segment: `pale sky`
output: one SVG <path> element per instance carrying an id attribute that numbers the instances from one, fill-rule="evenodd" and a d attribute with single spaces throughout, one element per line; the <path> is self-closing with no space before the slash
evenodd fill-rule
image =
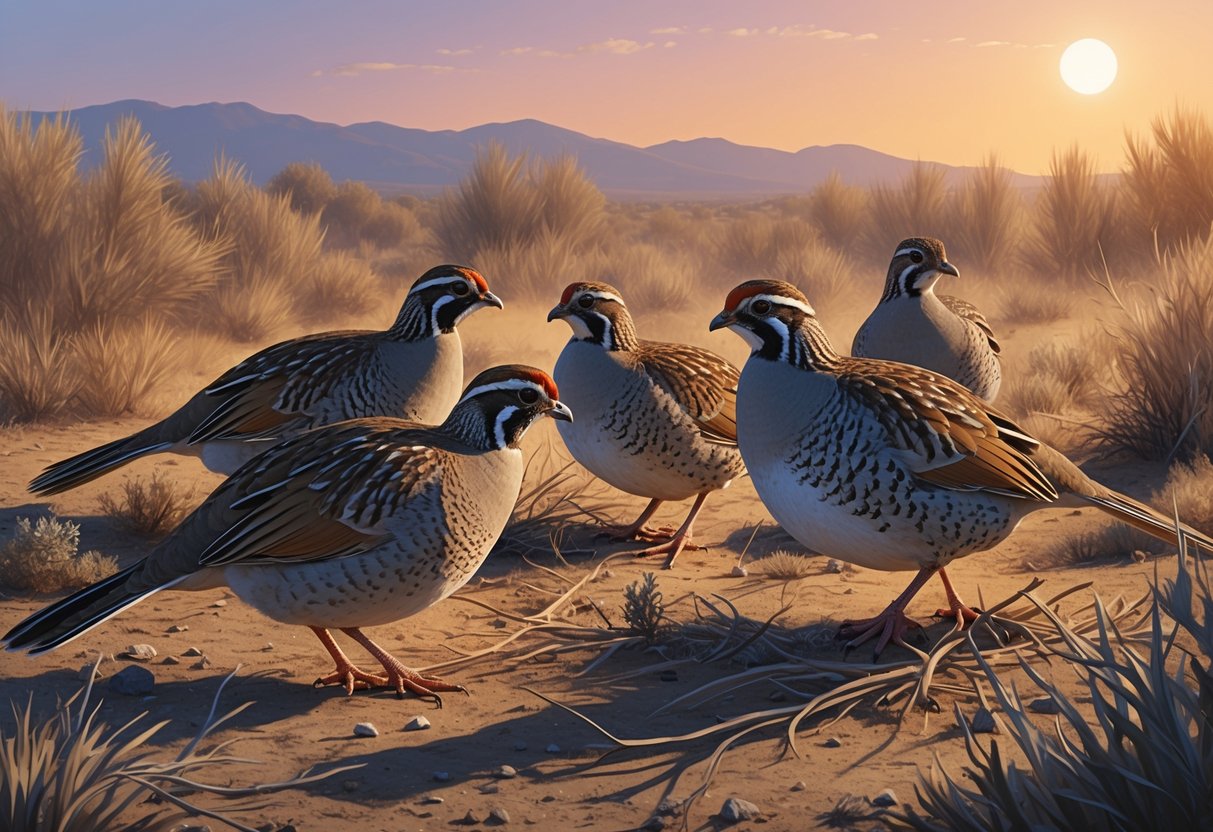
<path id="1" fill-rule="evenodd" d="M 246 101 L 266 110 L 344 124 L 375 120 L 428 129 L 459 129 L 487 122 L 534 118 L 596 136 L 642 145 L 707 136 L 791 151 L 816 144 L 855 143 L 907 158 L 973 165 L 993 151 L 1009 166 L 1031 174 L 1045 171 L 1051 151 L 1076 142 L 1095 154 L 1104 171 L 1122 166 L 1125 128 L 1139 132 L 1178 102 L 1213 115 L 1213 2 L 1021 0 L 1014 4 L 890 0 L 811 2 L 785 0 L 580 3 L 570 0 L 391 2 L 384 0 L 0 0 L 0 100 L 11 109 L 57 110 L 135 97 L 170 104 Z M 1119 77 L 1103 94 L 1082 97 L 1062 84 L 1057 65 L 1065 45 L 1084 36 L 1105 40 L 1119 56 Z"/>

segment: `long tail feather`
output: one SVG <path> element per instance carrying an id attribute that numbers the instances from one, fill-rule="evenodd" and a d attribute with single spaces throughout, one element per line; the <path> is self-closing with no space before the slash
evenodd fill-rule
<path id="1" fill-rule="evenodd" d="M 138 602 L 171 584 L 133 591 L 126 587 L 127 580 L 144 565 L 140 562 L 105 579 L 81 590 L 30 616 L 11 630 L 0 640 L 9 651 L 27 651 L 34 656 L 65 644 Z"/>
<path id="2" fill-rule="evenodd" d="M 1123 522 L 1162 541 L 1179 545 L 1179 535 L 1177 531 L 1176 521 L 1147 505 L 1118 492 L 1108 490 L 1106 494 L 1098 495 L 1083 495 L 1083 499 L 1097 506 Z M 1213 553 L 1213 539 L 1181 522 L 1178 527 L 1188 541 L 1196 543 L 1207 552 Z"/>
<path id="3" fill-rule="evenodd" d="M 173 443 L 148 441 L 138 434 L 117 440 L 53 464 L 49 466 L 28 485 L 32 493 L 43 496 L 53 495 L 69 490 L 99 477 L 141 456 L 165 450 Z"/>

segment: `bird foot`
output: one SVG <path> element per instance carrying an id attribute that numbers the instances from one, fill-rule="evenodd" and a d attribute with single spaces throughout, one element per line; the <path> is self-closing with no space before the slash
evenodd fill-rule
<path id="1" fill-rule="evenodd" d="M 935 611 L 934 617 L 957 621 L 962 627 L 967 627 L 974 623 L 981 615 L 981 611 L 973 609 L 962 603 L 958 603 L 951 608 L 940 608 Z"/>
<path id="2" fill-rule="evenodd" d="M 663 569 L 671 569 L 678 555 L 684 550 L 707 550 L 706 546 L 695 544 L 689 535 L 675 535 L 666 541 L 639 551 L 635 553 L 635 557 L 648 557 L 663 554 L 667 556 L 662 566 Z"/>
<path id="3" fill-rule="evenodd" d="M 847 652 L 873 638 L 877 639 L 873 653 L 874 661 L 890 642 L 907 647 L 904 642 L 904 636 L 908 631 L 921 629 L 921 624 L 907 617 L 902 609 L 892 605 L 879 615 L 871 618 L 844 622 L 839 629 L 837 637 L 849 639 L 844 647 Z"/>
<path id="4" fill-rule="evenodd" d="M 339 662 L 334 672 L 316 679 L 313 683 L 314 689 L 337 684 L 343 686 L 349 696 L 356 690 L 372 689 L 385 686 L 389 683 L 387 677 L 366 672 L 349 662 Z"/>
<path id="5" fill-rule="evenodd" d="M 446 681 L 438 677 L 425 676 L 408 668 L 393 657 L 388 656 L 389 660 L 382 662 L 388 675 L 383 686 L 392 687 L 396 690 L 398 698 L 403 698 L 406 690 L 423 699 L 432 699 L 439 709 L 443 703 L 440 693 L 448 692 L 469 693 L 464 686 Z"/>
<path id="6" fill-rule="evenodd" d="M 677 532 L 675 528 L 667 526 L 653 528 L 646 526 L 638 526 L 634 525 L 624 526 L 610 526 L 598 533 L 600 537 L 606 537 L 612 540 L 619 541 L 665 542 L 673 539 Z"/>

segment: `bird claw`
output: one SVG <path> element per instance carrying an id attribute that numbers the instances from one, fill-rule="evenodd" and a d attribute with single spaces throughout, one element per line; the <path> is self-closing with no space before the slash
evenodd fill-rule
<path id="1" fill-rule="evenodd" d="M 891 607 L 873 618 L 845 622 L 840 626 L 837 637 L 849 639 L 844 648 L 844 656 L 848 655 L 851 650 L 873 638 L 878 638 L 873 651 L 873 663 L 884 649 L 891 642 L 908 648 L 904 641 L 904 635 L 911 630 L 921 630 L 921 624 L 907 617 L 901 609 Z"/>
<path id="2" fill-rule="evenodd" d="M 707 550 L 708 547 L 693 543 L 689 535 L 680 536 L 676 535 L 665 542 L 646 548 L 635 553 L 638 558 L 664 554 L 668 556 L 662 565 L 662 569 L 671 569 L 677 556 L 684 550 Z"/>
<path id="3" fill-rule="evenodd" d="M 605 537 L 617 541 L 635 541 L 659 543 L 669 541 L 676 535 L 677 529 L 667 526 L 654 528 L 643 526 L 628 525 L 630 526 L 616 526 L 605 528 L 598 533 L 598 537 Z"/>
<path id="4" fill-rule="evenodd" d="M 334 671 L 326 676 L 317 678 L 313 683 L 314 689 L 336 684 L 341 685 L 346 691 L 347 695 L 352 695 L 355 690 L 367 690 L 387 685 L 389 681 L 387 677 L 366 672 L 352 664 L 341 665 L 339 664 Z"/>

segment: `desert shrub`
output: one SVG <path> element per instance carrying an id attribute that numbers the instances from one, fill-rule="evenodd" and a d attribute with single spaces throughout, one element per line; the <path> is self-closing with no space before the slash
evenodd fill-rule
<path id="1" fill-rule="evenodd" d="M 1004 274 L 1012 269 L 1021 235 L 1020 226 L 1024 208 L 1022 198 L 1012 182 L 1010 170 L 1000 166 L 996 158 L 992 156 L 968 175 L 956 201 L 960 211 L 953 217 L 951 224 L 955 229 L 953 236 L 947 243 L 953 261 L 973 266 L 982 273 Z"/>
<path id="2" fill-rule="evenodd" d="M 1138 242 L 1142 249 L 1149 251 L 1155 239 L 1165 249 L 1200 240 L 1207 236 L 1213 223 L 1213 128 L 1206 117 L 1197 111 L 1177 106 L 1169 116 L 1161 116 L 1152 121 L 1152 141 L 1127 135 L 1127 164 L 1123 178 L 1123 189 L 1127 197 L 1127 210 L 1133 219 L 1129 226 L 1145 234 Z"/>
<path id="3" fill-rule="evenodd" d="M 252 271 L 247 273 L 239 283 L 229 282 L 213 294 L 208 303 L 209 316 L 215 330 L 234 341 L 241 343 L 252 343 L 269 340 L 295 318 L 293 299 L 286 291 L 281 282 L 262 272 Z"/>
<path id="4" fill-rule="evenodd" d="M 655 573 L 645 572 L 640 582 L 633 582 L 626 587 L 623 613 L 625 621 L 630 629 L 650 643 L 656 642 L 665 618 L 663 596 L 657 585 Z"/>
<path id="5" fill-rule="evenodd" d="M 1029 267 L 1040 275 L 1073 281 L 1102 269 L 1102 252 L 1111 241 L 1116 231 L 1115 192 L 1100 182 L 1093 158 L 1075 146 L 1063 152 L 1055 152 L 1042 190 L 1035 201 L 1033 230 L 1027 240 L 1024 256 Z"/>
<path id="6" fill-rule="evenodd" d="M 766 274 L 793 283 L 801 288 L 813 304 L 827 309 L 853 281 L 853 265 L 846 255 L 815 239 L 795 244 L 784 244 L 779 247 L 773 263 Z"/>
<path id="7" fill-rule="evenodd" d="M 1106 447 L 1130 452 L 1146 459 L 1188 458 L 1198 453 L 1213 454 L 1213 320 L 1213 240 L 1183 245 L 1174 253 L 1164 255 L 1151 282 L 1121 304 L 1121 317 L 1107 326 L 1113 341 L 1111 356 L 1117 370 L 1117 382 L 1104 401 L 1105 418 L 1099 437 Z"/>
<path id="8" fill-rule="evenodd" d="M 137 411 L 178 366 L 176 347 L 179 339 L 164 325 L 148 318 L 138 323 L 106 326 L 96 323 L 87 328 L 76 337 L 73 343 L 78 369 L 77 400 L 85 412 L 99 416 L 114 416 Z"/>
<path id="9" fill-rule="evenodd" d="M 348 247 L 356 245 L 364 236 L 364 231 L 383 209 L 382 201 L 378 193 L 362 182 L 354 181 L 346 181 L 339 185 L 334 196 L 325 207 L 322 213 L 322 221 L 327 228 L 330 239 L 338 244 Z"/>
<path id="10" fill-rule="evenodd" d="M 15 534 L 0 551 L 0 580 L 13 589 L 47 593 L 83 587 L 115 573 L 117 565 L 115 558 L 92 551 L 78 554 L 79 524 L 44 515 L 34 523 L 24 517 L 17 518 Z"/>
<path id="11" fill-rule="evenodd" d="M 1042 324 L 1063 320 L 1069 316 L 1071 309 L 1071 299 L 1053 288 L 1046 290 L 1033 287 L 1020 278 L 1014 278 L 1007 285 L 996 293 L 996 303 L 992 314 L 998 322 L 1013 324 Z"/>
<path id="12" fill-rule="evenodd" d="M 603 259 L 602 279 L 616 286 L 636 314 L 648 311 L 677 310 L 685 308 L 694 298 L 688 287 L 695 285 L 696 267 L 690 256 L 675 249 L 661 248 L 651 244 L 638 242 L 626 244 L 607 253 Z"/>
<path id="13" fill-rule="evenodd" d="M 502 145 L 493 143 L 478 153 L 471 170 L 454 193 L 449 195 L 441 202 L 437 224 L 434 230 L 439 248 L 443 256 L 465 263 L 484 250 L 504 251 L 529 242 L 539 224 L 542 209 L 540 198 L 526 175 L 526 161 L 524 157 L 511 157 Z"/>
<path id="14" fill-rule="evenodd" d="M 716 255 L 721 265 L 736 277 L 753 277 L 771 274 L 782 252 L 818 244 L 817 232 L 808 222 L 791 219 L 776 219 L 760 212 L 749 212 L 727 222 L 716 243 Z"/>
<path id="15" fill-rule="evenodd" d="M 869 195 L 863 189 L 845 184 L 837 172 L 833 172 L 811 191 L 809 197 L 808 214 L 825 241 L 838 251 L 852 252 L 868 232 L 869 216 Z"/>
<path id="16" fill-rule="evenodd" d="M 287 165 L 270 179 L 266 186 L 266 190 L 273 195 L 287 196 L 293 209 L 301 213 L 316 214 L 321 213 L 337 193 L 337 188 L 328 172 L 320 165 L 316 163 L 293 162 Z"/>
<path id="17" fill-rule="evenodd" d="M 752 563 L 752 569 L 770 579 L 783 581 L 800 580 L 821 571 L 811 558 L 783 550 L 778 550 Z"/>
<path id="18" fill-rule="evenodd" d="M 325 255 L 299 286 L 295 304 L 307 320 L 320 322 L 333 320 L 344 316 L 359 315 L 369 312 L 378 302 L 381 292 L 379 282 L 367 261 L 338 252 Z"/>
<path id="19" fill-rule="evenodd" d="M 872 222 L 869 228 L 867 249 L 870 257 L 879 262 L 886 262 L 898 241 L 911 236 L 930 236 L 947 240 L 949 236 L 946 212 L 947 197 L 946 170 L 940 166 L 919 162 L 913 165 L 909 173 L 896 185 L 878 184 L 870 192 L 870 210 Z"/>
<path id="20" fill-rule="evenodd" d="M 1063 638 L 1063 647 L 1049 652 L 1078 676 L 1092 715 L 1058 683 L 1047 680 L 1027 663 L 1022 664 L 1031 681 L 1058 708 L 1051 732 L 1036 726 L 1019 691 L 1009 687 L 983 659 L 984 676 L 1003 715 L 1000 735 L 991 734 L 987 747 L 980 743 L 959 711 L 970 764 L 959 778 L 937 761 L 915 789 L 920 810 L 892 817 L 891 824 L 920 830 L 1105 829 L 1206 829 L 1213 806 L 1213 681 L 1208 668 L 1213 656 L 1213 628 L 1206 614 L 1213 604 L 1206 560 L 1179 558 L 1177 578 L 1156 586 L 1145 635 L 1136 637 L 1118 629 L 1102 604 L 1096 607 L 1100 635 L 1091 641 L 1075 635 L 1055 615 L 1048 616 Z M 1025 760 L 1022 764 L 1008 758 L 999 744 L 1004 735 Z M 1184 642 L 1196 645 L 1190 656 L 1177 646 Z"/>
<path id="21" fill-rule="evenodd" d="M 602 230 L 605 220 L 604 207 L 606 198 L 579 166 L 575 158 L 569 155 L 562 155 L 554 159 L 538 164 L 532 172 L 532 180 L 540 205 L 539 213 L 541 224 L 555 234 L 568 240 L 574 248 L 583 249 L 593 244 Z"/>
<path id="22" fill-rule="evenodd" d="M 196 779 L 202 770 L 228 771 L 234 766 L 257 762 L 234 756 L 221 743 L 202 751 L 199 747 L 214 730 L 250 706 L 248 702 L 217 718 L 218 699 L 231 675 L 221 684 L 197 733 L 179 754 L 166 760 L 152 741 L 169 720 L 136 730 L 145 713 L 117 729 L 99 718 L 100 707 L 89 704 L 94 679 L 65 702 L 58 704 L 51 718 L 35 718 L 32 699 L 23 706 L 11 703 L 15 723 L 11 731 L 0 730 L 0 828 L 33 832 L 111 832 L 134 829 L 159 832 L 198 827 L 180 822 L 202 815 L 238 830 L 253 828 L 236 821 L 227 810 L 197 805 L 198 796 L 220 797 L 247 811 L 260 807 L 239 803 L 240 799 L 312 783 L 358 766 L 337 767 L 319 775 L 306 771 L 284 782 L 233 788 L 230 781 L 217 786 Z M 132 825 L 128 814 L 137 811 L 143 816 Z"/>
<path id="23" fill-rule="evenodd" d="M 580 252 L 566 239 L 548 230 L 543 230 L 530 244 L 487 247 L 479 250 L 469 262 L 492 279 L 494 288 L 501 284 L 501 292 L 505 297 L 551 302 L 569 282 L 597 273 L 599 257 L 594 251 Z"/>
<path id="24" fill-rule="evenodd" d="M 23 309 L 13 310 L 0 318 L 0 412 L 9 418 L 27 421 L 53 416 L 63 411 L 75 395 L 79 382 L 71 339 L 56 329 L 52 310 L 32 303 Z"/>
<path id="25" fill-rule="evenodd" d="M 1058 414 L 1089 404 L 1095 395 L 1100 373 L 1101 352 L 1092 348 L 1093 342 L 1084 342 L 1079 346 L 1048 343 L 1037 345 L 1027 354 L 1026 369 L 1015 374 L 1014 383 L 1006 399 L 1012 410 L 1021 414 L 1036 412 Z"/>
<path id="26" fill-rule="evenodd" d="M 178 525 L 191 508 L 191 502 L 194 492 L 192 488 L 178 489 L 169 478 L 162 476 L 158 470 L 145 482 L 141 477 L 124 481 L 121 487 L 121 497 L 116 499 L 107 494 L 102 494 L 97 501 L 101 512 L 115 521 L 122 529 L 153 539 L 161 538 Z"/>
<path id="27" fill-rule="evenodd" d="M 392 249 L 408 243 L 414 243 L 423 240 L 425 235 L 416 216 L 408 208 L 392 202 L 382 202 L 377 211 L 363 226 L 360 231 L 360 238 L 380 249 Z"/>

